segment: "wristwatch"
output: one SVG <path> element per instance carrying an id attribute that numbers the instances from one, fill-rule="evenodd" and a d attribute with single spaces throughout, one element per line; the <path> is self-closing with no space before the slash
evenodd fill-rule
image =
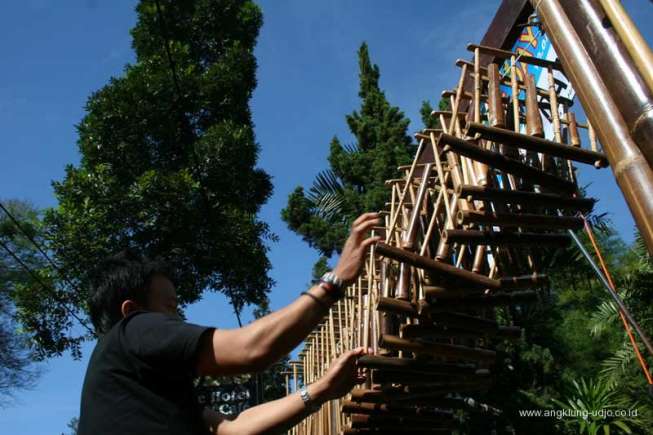
<path id="1" fill-rule="evenodd" d="M 344 285 L 343 281 L 332 271 L 324 273 L 320 279 L 320 283 L 329 293 L 334 295 L 338 298 L 342 297 L 343 293 Z"/>
<path id="2" fill-rule="evenodd" d="M 311 412 L 315 412 L 320 409 L 320 404 L 315 402 L 311 397 L 308 391 L 307 385 L 303 385 L 299 391 L 301 397 L 303 401 L 306 408 Z"/>

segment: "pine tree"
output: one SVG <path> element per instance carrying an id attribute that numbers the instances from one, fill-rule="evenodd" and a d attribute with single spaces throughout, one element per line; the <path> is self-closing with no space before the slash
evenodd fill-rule
<path id="1" fill-rule="evenodd" d="M 319 173 L 310 189 L 306 193 L 303 187 L 297 187 L 289 197 L 287 206 L 282 212 L 282 217 L 291 230 L 302 236 L 305 241 L 327 258 L 339 251 L 347 235 L 351 221 L 363 212 L 382 210 L 390 192 L 385 185 L 385 180 L 398 176 L 397 166 L 410 163 L 416 150 L 407 132 L 409 121 L 398 108 L 390 105 L 379 85 L 380 72 L 378 66 L 371 63 L 367 45 L 363 43 L 358 51 L 361 107 L 346 117 L 347 124 L 356 140 L 355 144 L 343 144 L 336 136 L 331 141 L 329 158 L 330 168 Z"/>

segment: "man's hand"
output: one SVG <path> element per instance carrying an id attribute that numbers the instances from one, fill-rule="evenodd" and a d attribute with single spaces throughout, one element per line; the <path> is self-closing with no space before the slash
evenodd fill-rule
<path id="1" fill-rule="evenodd" d="M 378 213 L 365 213 L 357 218 L 352 225 L 350 234 L 343 248 L 338 264 L 334 270 L 335 275 L 342 280 L 345 285 L 348 285 L 355 281 L 362 269 L 366 251 L 369 246 L 381 240 L 378 236 L 366 238 L 367 234 L 374 226 L 378 226 L 381 222 Z"/>
<path id="2" fill-rule="evenodd" d="M 345 352 L 337 358 L 332 361 L 326 373 L 317 381 L 309 386 L 309 394 L 316 400 L 322 402 L 339 398 L 350 392 L 355 385 L 365 382 L 366 379 L 361 369 L 357 365 L 358 358 L 366 354 L 364 346 L 359 348 Z"/>

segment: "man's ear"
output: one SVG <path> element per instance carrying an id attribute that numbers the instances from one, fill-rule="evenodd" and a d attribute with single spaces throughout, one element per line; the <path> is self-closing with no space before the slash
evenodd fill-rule
<path id="1" fill-rule="evenodd" d="M 130 299 L 128 299 L 123 302 L 121 306 L 121 312 L 123 316 L 123 317 L 127 317 L 130 313 L 138 310 L 142 308 L 140 305 L 134 301 Z"/>

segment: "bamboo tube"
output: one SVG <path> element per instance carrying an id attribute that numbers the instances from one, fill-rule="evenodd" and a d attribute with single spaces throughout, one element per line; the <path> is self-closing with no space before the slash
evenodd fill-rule
<path id="1" fill-rule="evenodd" d="M 576 118 L 573 112 L 569 111 L 571 112 L 567 112 L 567 119 L 571 145 L 575 147 L 580 147 L 581 145 Z"/>
<path id="2" fill-rule="evenodd" d="M 407 182 L 402 193 L 399 198 L 399 204 L 397 205 L 397 209 L 396 214 L 392 216 L 390 227 L 386 235 L 386 243 L 389 242 L 390 238 L 395 226 L 399 211 L 402 207 L 405 199 L 406 193 L 412 179 L 418 159 L 421 154 L 423 147 L 424 140 L 420 140 L 416 154 L 416 156 L 412 164 L 408 174 L 406 178 Z"/>
<path id="3" fill-rule="evenodd" d="M 542 121 L 537 100 L 537 92 L 534 78 L 532 74 L 526 74 L 526 98 L 527 136 L 544 137 Z"/>
<path id="4" fill-rule="evenodd" d="M 467 67 L 465 64 L 462 68 L 456 92 L 456 97 L 454 103 L 452 107 L 452 121 L 448 129 L 445 129 L 444 124 L 442 125 L 446 132 L 450 133 L 451 135 L 453 128 L 458 112 L 460 101 L 462 97 L 467 73 Z"/>
<path id="5" fill-rule="evenodd" d="M 520 115 L 519 100 L 519 90 L 517 81 L 516 64 L 516 58 L 513 54 L 510 59 L 511 83 L 511 97 L 513 108 L 513 117 L 514 131 L 518 134 L 520 131 L 520 120 L 519 113 Z"/>
<path id="6" fill-rule="evenodd" d="M 481 122 L 481 104 L 480 99 L 482 84 L 480 65 L 480 51 L 477 47 L 474 51 L 474 103 L 473 110 L 474 122 L 479 123 Z M 487 184 L 487 166 L 481 162 L 475 161 L 472 163 L 477 176 L 477 183 L 483 185 Z"/>
<path id="7" fill-rule="evenodd" d="M 293 375 L 293 391 L 298 391 L 298 376 L 297 365 L 296 363 L 292 365 Z"/>
<path id="8" fill-rule="evenodd" d="M 598 152 L 598 148 L 597 143 L 596 134 L 595 130 L 589 122 L 588 123 L 588 133 L 590 144 L 590 149 L 595 152 Z"/>
<path id="9" fill-rule="evenodd" d="M 500 88 L 500 77 L 499 68 L 496 63 L 492 63 L 488 68 L 489 78 L 489 88 L 488 92 L 489 110 L 489 120 L 490 126 L 494 127 L 505 128 L 505 113 L 503 107 L 503 103 Z"/>
<path id="10" fill-rule="evenodd" d="M 417 233 L 418 220 L 421 212 L 421 205 L 424 201 L 429 183 L 429 178 L 432 166 L 428 163 L 423 169 L 422 178 L 410 219 L 408 225 L 408 229 L 402 243 L 402 247 L 413 251 L 415 247 L 415 241 Z"/>
<path id="11" fill-rule="evenodd" d="M 550 111 L 552 119 L 553 126 L 554 138 L 555 142 L 562 143 L 561 129 L 559 113 L 559 108 L 558 103 L 557 94 L 555 90 L 555 82 L 552 68 L 548 67 L 547 70 L 547 74 L 549 89 L 549 99 L 551 108 Z"/>
<path id="12" fill-rule="evenodd" d="M 480 59 L 480 50 L 477 46 L 474 50 L 474 111 L 474 122 L 480 123 L 481 119 L 480 106 L 480 100 L 482 81 L 481 82 Z"/>
<path id="13" fill-rule="evenodd" d="M 653 91 L 653 53 L 643 37 L 618 0 L 599 0 L 603 9 L 608 16 L 617 33 L 625 45 L 630 55 L 634 61 L 640 74 L 641 74 L 650 90 Z"/>
<path id="14" fill-rule="evenodd" d="M 439 155 L 440 154 L 437 148 L 437 142 L 433 133 L 431 133 L 430 136 L 432 146 L 436 165 L 437 173 L 440 180 L 445 180 L 443 167 Z M 453 226 L 453 217 L 451 213 L 448 196 L 445 188 L 443 191 L 444 202 L 447 218 L 448 225 L 452 228 Z"/>

